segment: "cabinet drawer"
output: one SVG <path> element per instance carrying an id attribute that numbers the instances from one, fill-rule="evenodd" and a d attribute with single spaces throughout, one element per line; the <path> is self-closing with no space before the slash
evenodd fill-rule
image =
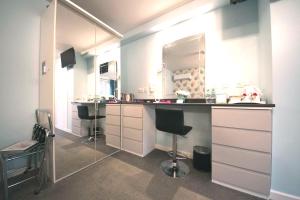
<path id="1" fill-rule="evenodd" d="M 234 186 L 251 191 L 257 193 L 265 195 L 269 195 L 270 187 L 270 176 L 253 172 L 238 168 L 213 162 L 212 165 L 212 178 L 213 180 L 221 182 Z"/>
<path id="2" fill-rule="evenodd" d="M 81 128 L 76 126 L 72 125 L 72 133 L 73 133 L 77 135 L 81 135 Z"/>
<path id="3" fill-rule="evenodd" d="M 138 117 L 142 117 L 143 115 L 143 106 L 139 105 L 122 105 L 122 114 L 123 116 Z"/>
<path id="4" fill-rule="evenodd" d="M 212 127 L 212 143 L 214 144 L 218 144 L 235 147 L 251 150 L 260 151 L 270 153 L 271 151 L 271 133 L 269 132 L 261 131 L 257 131 L 238 129 L 229 128 L 221 127 Z"/>
<path id="5" fill-rule="evenodd" d="M 121 110 L 120 109 L 120 105 L 106 105 L 106 114 L 109 115 L 120 115 Z"/>
<path id="6" fill-rule="evenodd" d="M 78 104 L 72 104 L 72 112 L 78 112 L 77 108 Z"/>
<path id="7" fill-rule="evenodd" d="M 119 136 L 111 135 L 107 134 L 109 135 L 106 135 L 106 144 L 110 146 L 112 146 L 116 148 L 120 148 L 120 144 L 121 144 L 120 138 Z"/>
<path id="8" fill-rule="evenodd" d="M 89 135 L 88 134 L 88 127 L 84 126 L 78 127 L 72 125 L 72 133 L 81 137 Z"/>
<path id="9" fill-rule="evenodd" d="M 112 115 L 106 115 L 106 124 L 120 126 L 120 116 Z"/>
<path id="10" fill-rule="evenodd" d="M 122 144 L 124 145 L 122 146 L 125 151 L 129 151 L 130 152 L 138 155 L 142 155 L 143 151 L 143 147 L 141 142 L 135 141 L 130 139 L 124 138 L 123 139 Z"/>
<path id="11" fill-rule="evenodd" d="M 265 110 L 245 109 L 241 109 L 219 108 L 216 108 L 212 109 L 212 125 L 219 126 L 227 127 L 240 128 L 246 129 L 257 130 L 271 131 L 272 129 L 272 122 L 271 118 L 272 116 L 271 110 Z"/>
<path id="12" fill-rule="evenodd" d="M 135 129 L 129 128 L 123 128 L 123 135 L 126 139 L 127 138 L 138 141 L 142 142 L 143 141 L 143 137 L 142 130 Z"/>
<path id="13" fill-rule="evenodd" d="M 81 120 L 79 119 L 72 118 L 72 126 L 79 127 L 81 127 Z"/>
<path id="14" fill-rule="evenodd" d="M 143 127 L 143 125 L 142 118 L 127 117 L 123 117 L 123 127 L 138 129 L 142 129 Z"/>
<path id="15" fill-rule="evenodd" d="M 72 119 L 78 119 L 79 121 L 78 112 L 72 112 Z"/>
<path id="16" fill-rule="evenodd" d="M 105 127 L 105 133 L 108 134 L 118 136 L 120 136 L 120 131 L 121 133 L 120 128 L 120 126 L 118 126 L 106 124 Z"/>
<path id="17" fill-rule="evenodd" d="M 251 151 L 247 150 L 239 149 L 228 147 L 217 145 L 212 145 L 212 161 L 222 162 L 223 163 L 247 169 L 254 171 L 270 174 L 271 170 L 271 155 L 269 154 Z"/>

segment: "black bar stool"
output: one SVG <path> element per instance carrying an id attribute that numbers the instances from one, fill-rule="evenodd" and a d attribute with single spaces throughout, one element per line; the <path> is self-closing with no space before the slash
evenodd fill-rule
<path id="1" fill-rule="evenodd" d="M 93 120 L 98 119 L 105 118 L 105 116 L 99 115 L 89 115 L 89 113 L 88 106 L 84 106 L 81 105 L 77 106 L 78 113 L 78 117 L 82 120 L 90 120 L 90 126 L 88 130 L 88 133 L 89 139 L 87 140 L 91 142 L 94 141 L 94 137 L 92 136 L 93 126 Z"/>
<path id="2" fill-rule="evenodd" d="M 184 162 L 177 160 L 177 135 L 183 136 L 187 134 L 188 132 L 192 130 L 192 127 L 184 125 L 184 115 L 182 110 L 172 109 L 161 109 L 157 108 L 155 111 L 156 115 L 156 128 L 161 131 L 166 132 L 173 134 L 173 149 L 172 160 L 167 160 L 162 162 L 161 164 L 161 168 L 166 175 L 176 178 L 177 177 L 182 177 L 188 174 L 190 170 L 189 169 L 189 168 Z"/>

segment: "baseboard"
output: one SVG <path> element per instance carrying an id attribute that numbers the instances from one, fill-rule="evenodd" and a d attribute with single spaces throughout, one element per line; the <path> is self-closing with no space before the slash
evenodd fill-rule
<path id="1" fill-rule="evenodd" d="M 155 149 L 159 149 L 160 150 L 165 151 L 167 152 L 173 150 L 169 147 L 164 146 L 157 144 L 155 144 Z M 190 159 L 192 159 L 193 156 L 192 153 L 187 152 L 183 151 L 178 151 L 178 153 L 177 151 L 178 155 L 182 156 L 187 157 Z"/>
<path id="2" fill-rule="evenodd" d="M 270 196 L 269 199 L 272 200 L 300 200 L 300 196 L 296 196 L 281 192 L 275 190 L 271 190 Z"/>
<path id="3" fill-rule="evenodd" d="M 229 188 L 235 190 L 245 193 L 250 194 L 250 195 L 258 197 L 263 199 L 267 199 L 269 198 L 265 195 L 264 195 L 257 193 L 244 189 L 243 189 L 239 187 L 233 186 L 219 181 L 213 180 L 212 181 L 213 183 Z"/>

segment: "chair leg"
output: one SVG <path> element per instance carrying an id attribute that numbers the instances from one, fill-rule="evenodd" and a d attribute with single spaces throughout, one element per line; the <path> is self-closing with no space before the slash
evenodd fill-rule
<path id="1" fill-rule="evenodd" d="M 173 134 L 173 148 L 172 146 L 173 154 L 172 160 L 173 162 L 173 173 L 172 171 L 173 175 L 172 174 L 173 178 L 176 178 L 177 164 L 177 157 L 176 159 L 177 155 L 177 135 Z"/>
<path id="2" fill-rule="evenodd" d="M 165 174 L 173 178 L 182 177 L 188 174 L 190 170 L 189 171 L 189 167 L 186 164 L 181 161 L 177 160 L 177 135 L 175 134 L 173 134 L 173 142 L 172 149 L 173 151 L 172 160 L 167 160 L 162 162 L 161 164 L 161 168 Z"/>
<path id="3" fill-rule="evenodd" d="M 89 139 L 87 139 L 91 142 L 95 141 L 94 140 L 93 131 L 93 120 L 90 120 L 89 134 Z"/>
<path id="4" fill-rule="evenodd" d="M 7 169 L 6 160 L 4 156 L 0 155 L 0 160 L 2 167 L 2 177 L 3 185 L 4 195 L 3 193 L 4 200 L 8 200 L 8 190 L 7 175 Z"/>

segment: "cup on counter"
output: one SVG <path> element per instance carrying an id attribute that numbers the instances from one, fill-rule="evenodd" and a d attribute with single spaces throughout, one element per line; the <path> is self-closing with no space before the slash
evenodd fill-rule
<path id="1" fill-rule="evenodd" d="M 122 100 L 128 102 L 135 100 L 134 99 L 134 94 L 130 93 L 122 93 L 121 101 Z"/>

